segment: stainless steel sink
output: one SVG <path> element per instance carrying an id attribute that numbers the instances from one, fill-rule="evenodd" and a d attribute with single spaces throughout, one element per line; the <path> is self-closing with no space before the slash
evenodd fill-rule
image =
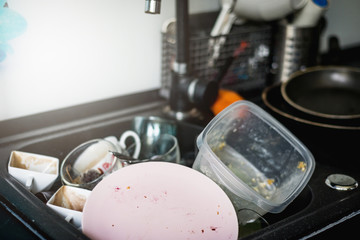
<path id="1" fill-rule="evenodd" d="M 94 138 L 101 138 L 112 135 L 119 137 L 122 132 L 131 128 L 131 120 L 138 115 L 153 115 L 162 116 L 162 109 L 165 103 L 158 99 L 152 97 L 134 104 L 123 105 L 119 109 L 115 106 L 113 110 L 101 111 L 100 113 L 87 115 L 76 113 L 84 107 L 74 108 L 72 112 L 78 117 L 66 119 L 53 125 L 47 120 L 43 128 L 39 127 L 18 133 L 10 133 L 0 138 L 0 201 L 3 211 L 6 212 L 26 230 L 20 233 L 28 238 L 53 239 L 86 239 L 87 237 L 79 230 L 59 216 L 51 209 L 46 206 L 40 199 L 28 191 L 12 177 L 7 172 L 8 159 L 12 150 L 17 150 L 47 155 L 59 158 L 61 162 L 69 151 L 81 143 Z M 347 173 L 360 180 L 360 174 L 339 170 L 325 165 L 317 164 L 314 174 L 308 185 L 298 197 L 280 214 L 268 214 L 264 216 L 269 225 L 243 238 L 246 239 L 268 238 L 273 239 L 286 237 L 290 238 L 298 238 L 310 236 L 317 231 L 321 231 L 331 224 L 340 222 L 343 218 L 355 213 L 360 210 L 360 194 L 359 189 L 348 192 L 338 192 L 325 186 L 324 182 L 327 175 L 337 172 Z M 195 139 L 204 127 L 205 121 L 201 123 L 192 123 L 178 122 L 178 137 L 182 159 L 187 166 L 191 167 L 196 154 Z M 50 191 L 55 191 L 62 185 L 59 177 Z"/>

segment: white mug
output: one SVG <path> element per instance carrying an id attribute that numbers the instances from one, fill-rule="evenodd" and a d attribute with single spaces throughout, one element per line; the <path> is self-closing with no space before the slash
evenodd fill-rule
<path id="1" fill-rule="evenodd" d="M 58 189 L 54 195 L 48 200 L 47 205 L 55 211 L 67 221 L 72 224 L 76 226 L 77 228 L 81 228 L 82 218 L 82 212 L 87 199 L 90 195 L 91 191 L 86 189 L 69 186 L 64 185 Z"/>
<path id="2" fill-rule="evenodd" d="M 104 172 L 108 171 L 108 167 L 111 165 L 113 156 L 109 151 L 117 151 L 121 153 L 125 152 L 126 148 L 126 141 L 129 137 L 134 139 L 135 146 L 135 150 L 132 157 L 136 159 L 139 157 L 141 146 L 141 142 L 139 136 L 133 131 L 129 130 L 124 132 L 121 136 L 119 141 L 115 136 L 109 136 L 103 139 L 106 141 L 96 140 L 91 140 L 95 143 L 86 148 L 83 152 L 74 163 L 73 167 L 81 173 L 87 170 L 92 169 L 100 169 Z M 82 144 L 77 148 L 82 147 Z M 93 162 L 97 162 L 94 165 Z M 105 143 L 108 142 L 108 144 Z"/>
<path id="3" fill-rule="evenodd" d="M 44 191 L 50 189 L 55 181 L 59 174 L 59 159 L 52 157 L 43 155 L 24 152 L 18 151 L 12 151 L 9 159 L 8 168 L 9 174 L 16 178 L 20 182 L 30 191 L 35 194 L 39 192 Z"/>
<path id="4" fill-rule="evenodd" d="M 62 162 L 60 171 L 62 182 L 67 185 L 85 188 L 90 190 L 94 188 L 98 182 L 99 182 L 106 176 L 119 169 L 125 165 L 115 157 L 112 152 L 126 153 L 126 139 L 131 136 L 134 140 L 134 144 L 136 147 L 133 157 L 136 158 L 139 156 L 141 145 L 140 139 L 136 133 L 132 131 L 126 131 L 121 137 L 119 142 L 115 136 L 110 136 L 103 139 L 93 139 L 81 144 L 73 149 L 65 158 Z"/>

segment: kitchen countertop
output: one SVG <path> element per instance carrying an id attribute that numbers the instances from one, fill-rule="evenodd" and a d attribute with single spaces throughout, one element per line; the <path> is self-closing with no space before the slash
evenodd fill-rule
<path id="1" fill-rule="evenodd" d="M 358 189 L 348 192 L 338 192 L 325 186 L 324 182 L 326 177 L 332 173 L 342 173 L 349 174 L 359 181 L 360 177 L 358 171 L 338 169 L 317 163 L 314 174 L 309 183 L 306 191 L 300 199 L 307 201 L 303 209 L 294 211 L 290 206 L 286 213 L 287 219 L 276 219 L 278 216 L 269 216 L 269 219 L 275 219 L 271 225 L 243 239 L 259 239 L 263 238 L 274 239 L 281 237 L 297 238 L 302 237 L 307 238 L 315 235 L 320 238 L 331 236 L 332 232 L 341 227 L 343 234 L 353 234 L 358 230 L 353 226 L 358 226 L 360 215 L 360 190 Z M 147 109 L 160 109 L 167 103 L 158 95 L 158 90 L 150 91 L 91 103 L 58 110 L 0 122 L 0 157 L 9 156 L 9 151 L 12 147 L 30 139 L 62 132 L 65 128 L 68 132 L 78 127 L 103 121 L 104 117 L 108 121 L 114 120 L 123 114 L 122 109 L 132 107 L 141 112 Z M 15 196 L 12 196 L 12 181 L 2 181 L 5 176 L 1 171 L 0 178 L 2 186 L 0 192 L 0 239 L 10 238 L 23 239 L 50 239 L 57 234 L 68 234 L 55 229 L 51 232 L 38 228 L 37 221 L 45 216 L 38 216 L 30 220 L 21 211 L 21 203 L 13 203 Z M 84 239 L 82 235 L 71 235 L 71 228 L 68 236 L 73 236 L 73 238 Z M 1 168 L 6 168 L 7 159 L 0 159 L 2 164 Z M 59 222 L 59 226 L 66 226 Z"/>

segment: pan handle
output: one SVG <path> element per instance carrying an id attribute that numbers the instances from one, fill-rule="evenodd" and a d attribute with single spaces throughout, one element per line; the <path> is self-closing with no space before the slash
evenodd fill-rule
<path id="1" fill-rule="evenodd" d="M 339 40 L 338 36 L 332 35 L 328 37 L 328 52 L 322 56 L 322 65 L 339 65 L 341 62 L 341 52 Z"/>

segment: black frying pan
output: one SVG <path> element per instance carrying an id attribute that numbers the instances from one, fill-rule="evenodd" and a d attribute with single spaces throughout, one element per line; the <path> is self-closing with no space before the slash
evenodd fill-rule
<path id="1" fill-rule="evenodd" d="M 338 119 L 324 118 L 303 112 L 293 107 L 282 97 L 281 90 L 281 84 L 276 84 L 265 89 L 262 94 L 262 99 L 268 111 L 283 124 L 308 147 L 315 157 L 316 161 L 321 162 L 343 168 L 353 168 L 354 163 L 359 162 L 358 151 L 359 145 L 357 140 L 360 135 L 360 118 L 344 119 Z"/>
<path id="2" fill-rule="evenodd" d="M 317 66 L 294 73 L 287 81 L 281 84 L 281 94 L 288 103 L 295 108 L 303 112 L 319 117 L 335 119 L 343 119 L 360 118 L 360 70 L 355 68 L 332 66 Z"/>

